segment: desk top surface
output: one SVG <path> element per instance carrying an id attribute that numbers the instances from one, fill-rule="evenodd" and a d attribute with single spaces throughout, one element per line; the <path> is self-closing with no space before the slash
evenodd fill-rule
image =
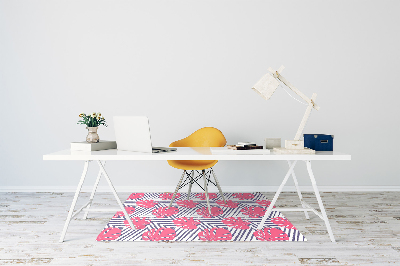
<path id="1" fill-rule="evenodd" d="M 351 155 L 346 154 L 334 151 L 317 151 L 316 154 L 275 154 L 272 152 L 269 154 L 233 154 L 228 151 L 224 153 L 213 154 L 209 147 L 180 147 L 176 149 L 178 151 L 162 153 L 148 153 L 125 151 L 115 149 L 96 151 L 78 151 L 64 150 L 42 156 L 44 160 L 103 160 L 107 161 L 112 160 L 248 160 L 252 161 L 263 160 L 351 160 Z"/>

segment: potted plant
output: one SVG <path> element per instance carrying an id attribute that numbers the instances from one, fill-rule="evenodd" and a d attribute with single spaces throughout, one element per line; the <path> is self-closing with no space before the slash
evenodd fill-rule
<path id="1" fill-rule="evenodd" d="M 84 113 L 79 114 L 79 117 L 81 117 L 81 121 L 80 119 L 77 124 L 82 124 L 86 125 L 86 129 L 88 129 L 88 134 L 86 138 L 87 143 L 96 143 L 100 141 L 98 133 L 97 135 L 97 130 L 99 125 L 103 125 L 107 127 L 107 125 L 104 117 L 101 116 L 101 113 L 97 113 L 93 112 L 91 115 L 87 115 Z"/>

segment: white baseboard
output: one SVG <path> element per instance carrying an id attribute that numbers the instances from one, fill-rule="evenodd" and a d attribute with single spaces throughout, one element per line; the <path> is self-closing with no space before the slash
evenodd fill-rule
<path id="1" fill-rule="evenodd" d="M 356 192 L 363 191 L 367 192 L 380 191 L 400 191 L 400 186 L 317 186 L 321 192 Z M 0 192 L 75 192 L 77 187 L 68 186 L 4 186 L 0 188 Z M 116 186 L 115 189 L 119 192 L 172 192 L 175 190 L 175 186 Z M 225 192 L 276 192 L 279 186 L 222 186 L 222 190 Z M 110 192 L 110 188 L 107 186 L 99 186 L 96 192 Z M 300 191 L 309 192 L 313 191 L 312 186 L 300 186 Z M 83 186 L 81 192 L 91 192 L 93 187 L 87 186 Z M 283 191 L 296 191 L 295 186 L 286 186 Z M 209 186 L 209 192 L 218 192 L 217 188 L 213 186 Z M 204 192 L 198 187 L 193 187 L 192 192 Z M 187 188 L 180 190 L 186 192 Z"/>

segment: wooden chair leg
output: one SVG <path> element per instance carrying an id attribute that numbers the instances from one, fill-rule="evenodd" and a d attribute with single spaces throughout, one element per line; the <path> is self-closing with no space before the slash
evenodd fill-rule
<path id="1" fill-rule="evenodd" d="M 174 200 L 181 184 L 183 179 L 186 172 L 186 171 L 185 169 L 181 177 L 180 181 L 179 181 L 174 193 L 170 203 L 169 205 L 169 209 L 171 207 Z"/>
<path id="2" fill-rule="evenodd" d="M 204 183 L 204 187 L 206 199 L 208 207 L 209 213 L 211 216 L 211 210 L 209 200 L 208 190 L 206 178 L 205 174 L 205 170 L 202 170 L 202 172 Z"/>
<path id="3" fill-rule="evenodd" d="M 193 181 L 194 183 L 193 178 L 194 174 L 194 170 L 191 171 L 190 180 L 188 192 L 187 200 L 189 200 L 191 192 Z"/>
<path id="4" fill-rule="evenodd" d="M 226 203 L 226 201 L 223 194 L 222 190 L 220 186 L 217 178 L 213 169 L 211 168 L 212 173 L 215 181 L 217 185 L 218 191 L 219 189 L 220 194 L 222 197 L 224 202 Z"/>

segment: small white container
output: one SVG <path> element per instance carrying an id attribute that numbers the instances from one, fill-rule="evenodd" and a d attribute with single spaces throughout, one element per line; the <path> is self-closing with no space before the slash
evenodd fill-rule
<path id="1" fill-rule="evenodd" d="M 288 149 L 293 149 L 300 150 L 304 149 L 304 141 L 302 140 L 285 140 L 285 148 Z"/>
<path id="2" fill-rule="evenodd" d="M 272 149 L 276 147 L 277 148 L 281 147 L 281 138 L 265 138 L 265 149 Z"/>

